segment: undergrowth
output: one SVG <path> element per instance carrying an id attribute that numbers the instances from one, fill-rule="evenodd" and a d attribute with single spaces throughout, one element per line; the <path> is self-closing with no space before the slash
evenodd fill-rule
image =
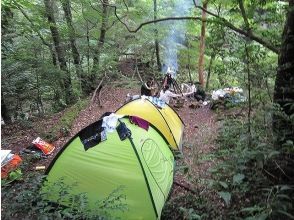
<path id="1" fill-rule="evenodd" d="M 47 140 L 52 142 L 60 137 L 65 136 L 67 136 L 69 132 L 74 121 L 79 114 L 81 110 L 85 108 L 88 105 L 89 101 L 90 100 L 86 99 L 84 100 L 80 100 L 74 105 L 67 109 L 56 125 L 55 125 L 48 131 L 44 135 L 44 136 Z"/>
<path id="2" fill-rule="evenodd" d="M 207 219 L 221 219 L 220 216 L 217 216 L 217 210 L 215 210 L 215 208 L 205 196 L 200 194 L 196 195 L 189 193 L 187 194 L 181 194 L 176 197 L 170 199 L 166 204 L 163 210 L 161 219 L 163 220 L 176 219 L 185 219 L 189 220 L 196 219 L 194 220 Z"/>
<path id="3" fill-rule="evenodd" d="M 173 198 L 167 201 L 163 214 L 164 219 L 230 219 L 265 220 L 294 219 L 294 190 L 293 177 L 287 174 L 289 169 L 293 171 L 293 143 L 287 140 L 284 145 L 279 148 L 274 146 L 275 140 L 272 131 L 272 114 L 274 110 L 270 107 L 263 106 L 253 112 L 249 124 L 246 114 L 240 114 L 239 109 L 233 110 L 239 114 L 232 114 L 232 112 L 223 118 L 216 142 L 218 146 L 215 152 L 199 156 L 197 151 L 191 149 L 192 155 L 188 158 L 196 157 L 196 161 L 192 162 L 196 167 L 198 162 L 213 161 L 217 164 L 209 169 L 210 175 L 201 179 L 195 174 L 191 173 L 193 170 L 186 165 L 181 163 L 180 167 L 188 168 L 191 175 L 190 182 L 197 183 L 197 189 L 204 188 L 206 192 L 202 194 L 201 192 L 195 194 L 179 193 Z M 222 204 L 218 204 L 216 197 L 220 198 Z M 196 149 L 198 146 L 191 146 Z"/>
<path id="4" fill-rule="evenodd" d="M 96 201 L 95 208 L 89 208 L 87 195 L 83 193 L 79 193 L 73 194 L 74 189 L 79 186 L 75 183 L 68 185 L 61 179 L 54 183 L 48 183 L 45 179 L 46 177 L 35 173 L 27 177 L 21 182 L 17 182 L 11 186 L 2 188 L 2 212 L 1 217 L 3 220 L 16 219 L 118 219 L 112 214 L 126 211 L 127 207 L 125 203 L 126 198 L 122 193 L 123 188 L 118 188 L 111 193 L 106 198 Z M 61 198 L 57 201 L 67 201 L 67 206 L 51 202 L 50 196 L 57 195 Z M 45 186 L 50 186 L 50 191 L 41 190 Z"/>
<path id="5" fill-rule="evenodd" d="M 272 165 L 275 164 L 275 168 L 279 166 L 281 173 L 284 161 L 280 159 L 287 157 L 282 149 L 275 148 L 273 144 L 274 140 L 271 128 L 272 122 L 270 109 L 256 111 L 250 123 L 244 118 L 227 118 L 222 127 L 219 134 L 218 140 L 219 149 L 214 154 L 214 160 L 220 161 L 217 166 L 210 170 L 212 174 L 213 178 L 209 180 L 210 186 L 217 190 L 219 195 L 223 200 L 227 207 L 227 219 L 294 219 L 293 212 L 293 182 L 283 179 L 276 175 L 275 170 Z"/>

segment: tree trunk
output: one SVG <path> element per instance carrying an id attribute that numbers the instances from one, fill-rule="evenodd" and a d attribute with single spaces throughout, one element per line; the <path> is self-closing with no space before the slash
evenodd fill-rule
<path id="1" fill-rule="evenodd" d="M 18 6 L 17 7 L 23 15 L 29 22 L 30 23 L 32 28 L 37 34 L 41 40 L 44 45 L 48 47 L 49 50 L 52 57 L 52 62 L 54 66 L 57 66 L 57 63 L 56 54 L 52 45 L 53 44 L 48 43 L 44 38 L 40 32 L 36 27 L 34 23 L 30 18 L 26 12 L 21 8 L 23 7 Z"/>
<path id="2" fill-rule="evenodd" d="M 77 76 L 80 77 L 82 73 L 82 70 L 80 62 L 80 55 L 76 45 L 76 37 L 75 30 L 73 26 L 72 21 L 71 5 L 70 0 L 61 0 L 61 1 L 65 15 L 66 20 L 69 32 L 69 38 L 72 52 L 72 56 L 73 58 Z"/>
<path id="3" fill-rule="evenodd" d="M 54 2 L 54 0 L 44 0 L 45 7 L 46 13 L 50 27 L 50 29 L 52 37 L 55 47 L 55 51 L 56 51 L 59 64 L 60 68 L 65 74 L 63 84 L 65 91 L 65 100 L 67 104 L 71 103 L 72 101 L 72 92 L 71 81 L 71 77 L 68 71 L 65 57 L 65 53 L 64 49 L 61 44 L 61 40 L 55 19 L 54 14 L 53 6 Z"/>
<path id="4" fill-rule="evenodd" d="M 13 21 L 12 20 L 14 15 L 11 9 L 12 8 L 6 7 L 8 6 L 3 5 L 1 9 L 1 39 L 2 37 L 1 46 L 1 59 L 4 60 L 6 59 L 7 55 L 7 51 L 4 42 L 6 42 L 9 44 L 11 44 L 13 43 L 12 38 L 9 38 L 6 40 L 5 41 L 3 39 L 3 38 L 5 35 L 9 35 L 11 32 L 11 28 L 9 28 L 9 27 Z"/>
<path id="5" fill-rule="evenodd" d="M 101 52 L 103 48 L 105 40 L 106 31 L 107 25 L 108 16 L 108 12 L 107 8 L 109 4 L 109 1 L 107 0 L 103 0 L 102 3 L 102 22 L 100 30 L 100 36 L 98 41 L 93 60 L 93 66 L 91 79 L 95 81 L 96 79 L 96 73 L 100 72 L 99 71 L 100 58 Z"/>
<path id="6" fill-rule="evenodd" d="M 191 48 L 190 43 L 188 38 L 188 71 L 190 83 L 193 84 L 193 82 L 191 72 L 191 61 L 190 48 L 190 46 Z"/>
<path id="7" fill-rule="evenodd" d="M 10 118 L 8 111 L 8 109 L 5 102 L 4 96 L 2 92 L 2 89 L 1 91 L 1 116 L 5 122 L 9 122 L 11 121 Z"/>
<path id="8" fill-rule="evenodd" d="M 208 68 L 208 72 L 207 76 L 206 85 L 205 89 L 208 90 L 209 88 L 209 83 L 211 74 L 211 70 L 213 62 L 216 56 L 216 55 L 217 54 L 213 53 L 210 59 L 209 65 Z"/>
<path id="9" fill-rule="evenodd" d="M 161 71 L 160 53 L 159 48 L 158 33 L 158 32 L 157 28 L 154 29 L 155 37 L 155 49 L 156 55 L 157 65 L 158 71 Z M 154 6 L 154 20 L 158 19 L 157 18 L 157 0 L 153 0 Z"/>
<path id="10" fill-rule="evenodd" d="M 276 77 L 274 93 L 274 103 L 280 106 L 282 110 L 286 117 L 281 116 L 281 114 L 273 114 L 273 130 L 277 137 L 276 144 L 277 147 L 280 148 L 282 144 L 289 140 L 294 141 L 294 130 L 293 119 L 291 121 L 291 116 L 293 117 L 294 113 L 294 62 L 294 0 L 289 0 L 289 9 L 284 29 L 282 36 L 282 44 L 279 56 L 278 64 L 278 68 Z"/>
<path id="11" fill-rule="evenodd" d="M 208 1 L 205 1 L 203 4 L 203 8 L 206 10 L 202 10 L 202 24 L 201 28 L 200 45 L 200 52 L 198 64 L 198 69 L 199 81 L 203 88 L 204 88 L 204 62 L 205 44 L 205 39 L 206 21 L 206 12 Z"/>

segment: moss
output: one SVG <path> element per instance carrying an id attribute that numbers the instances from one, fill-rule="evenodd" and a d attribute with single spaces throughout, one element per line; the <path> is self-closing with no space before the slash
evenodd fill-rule
<path id="1" fill-rule="evenodd" d="M 66 110 L 63 115 L 60 119 L 58 123 L 49 130 L 46 134 L 46 139 L 52 142 L 53 141 L 57 140 L 59 137 L 66 136 L 68 135 L 74 121 L 79 114 L 81 110 L 85 108 L 88 105 L 89 101 L 88 99 L 84 100 L 80 100 L 75 104 Z"/>

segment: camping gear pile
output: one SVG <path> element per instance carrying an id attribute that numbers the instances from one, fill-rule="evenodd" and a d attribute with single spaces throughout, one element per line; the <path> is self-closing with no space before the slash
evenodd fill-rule
<path id="1" fill-rule="evenodd" d="M 218 108 L 221 106 L 223 107 L 234 106 L 238 104 L 243 103 L 247 100 L 246 99 L 243 93 L 243 89 L 242 89 L 238 87 L 230 87 L 232 88 L 227 88 L 215 90 L 212 93 L 211 100 L 212 98 L 212 103 L 211 108 L 214 109 Z"/>
<path id="2" fill-rule="evenodd" d="M 10 173 L 18 168 L 22 161 L 21 157 L 19 155 L 13 154 L 12 155 L 11 150 L 2 150 L 1 148 L 1 179 L 5 179 L 8 178 Z"/>
<path id="3" fill-rule="evenodd" d="M 172 187 L 174 170 L 174 158 L 172 150 L 179 151 L 181 150 L 184 125 L 177 113 L 167 105 L 163 107 L 158 107 L 150 99 L 140 98 L 131 101 L 125 104 L 114 113 L 106 113 L 97 121 L 83 129 L 72 138 L 60 151 L 53 160 L 46 172 L 49 185 L 43 187 L 44 191 L 50 192 L 50 183 L 58 182 L 61 178 L 64 183 L 70 185 L 77 183 L 76 189 L 70 189 L 72 194 L 85 193 L 88 199 L 88 205 L 90 210 L 95 210 L 95 202 L 100 201 L 108 196 L 117 189 L 123 186 L 123 193 L 128 210 L 124 212 L 117 210 L 112 210 L 111 214 L 122 219 L 160 219 L 162 209 Z M 51 193 L 49 199 L 53 202 L 66 206 L 70 206 L 70 201 L 65 201 L 59 198 L 58 194 Z"/>
<path id="4" fill-rule="evenodd" d="M 55 148 L 53 145 L 46 142 L 39 137 L 37 137 L 34 141 L 33 139 L 32 145 L 19 152 L 19 154 L 20 155 L 11 153 L 11 150 L 2 150 L 1 148 L 1 179 L 6 183 L 4 184 L 8 184 L 12 182 L 21 178 L 21 174 L 22 174 L 20 166 L 24 158 L 24 161 L 26 156 L 25 154 L 33 154 L 39 157 L 45 158 L 53 152 Z M 44 170 L 46 166 L 38 166 L 37 165 L 36 170 Z"/>

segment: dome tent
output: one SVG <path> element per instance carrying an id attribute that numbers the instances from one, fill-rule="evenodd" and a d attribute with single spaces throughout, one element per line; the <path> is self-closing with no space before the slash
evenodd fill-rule
<path id="1" fill-rule="evenodd" d="M 159 108 L 149 100 L 144 98 L 140 98 L 131 101 L 127 103 L 117 110 L 116 113 L 119 114 L 137 116 L 153 124 L 163 135 L 166 139 L 172 149 L 177 151 L 181 151 L 182 145 L 182 139 L 184 127 L 184 123 L 179 116 L 169 105 L 165 105 L 163 108 Z"/>
<path id="2" fill-rule="evenodd" d="M 73 183 L 78 183 L 77 187 L 72 189 L 72 194 L 85 193 L 88 198 L 89 204 L 89 209 L 94 208 L 95 202 L 107 197 L 114 190 L 123 186 L 122 194 L 126 196 L 126 203 L 128 210 L 124 212 L 112 212 L 113 215 L 122 219 L 160 219 L 161 211 L 168 196 L 173 182 L 174 158 L 165 139 L 152 124 L 147 131 L 129 122 L 129 117 L 125 117 L 120 121 L 124 122 L 127 127 L 131 132 L 131 137 L 122 141 L 116 131 L 112 133 L 107 133 L 107 140 L 94 145 L 86 151 L 83 142 L 101 131 L 102 119 L 83 129 L 68 142 L 54 159 L 46 172 L 48 183 L 55 183 L 62 177 L 64 183 L 69 185 Z M 50 195 L 50 199 L 54 202 L 60 201 L 56 195 Z M 69 205 L 69 202 L 63 201 L 63 205 Z M 50 190 L 50 186 L 46 190 Z"/>

